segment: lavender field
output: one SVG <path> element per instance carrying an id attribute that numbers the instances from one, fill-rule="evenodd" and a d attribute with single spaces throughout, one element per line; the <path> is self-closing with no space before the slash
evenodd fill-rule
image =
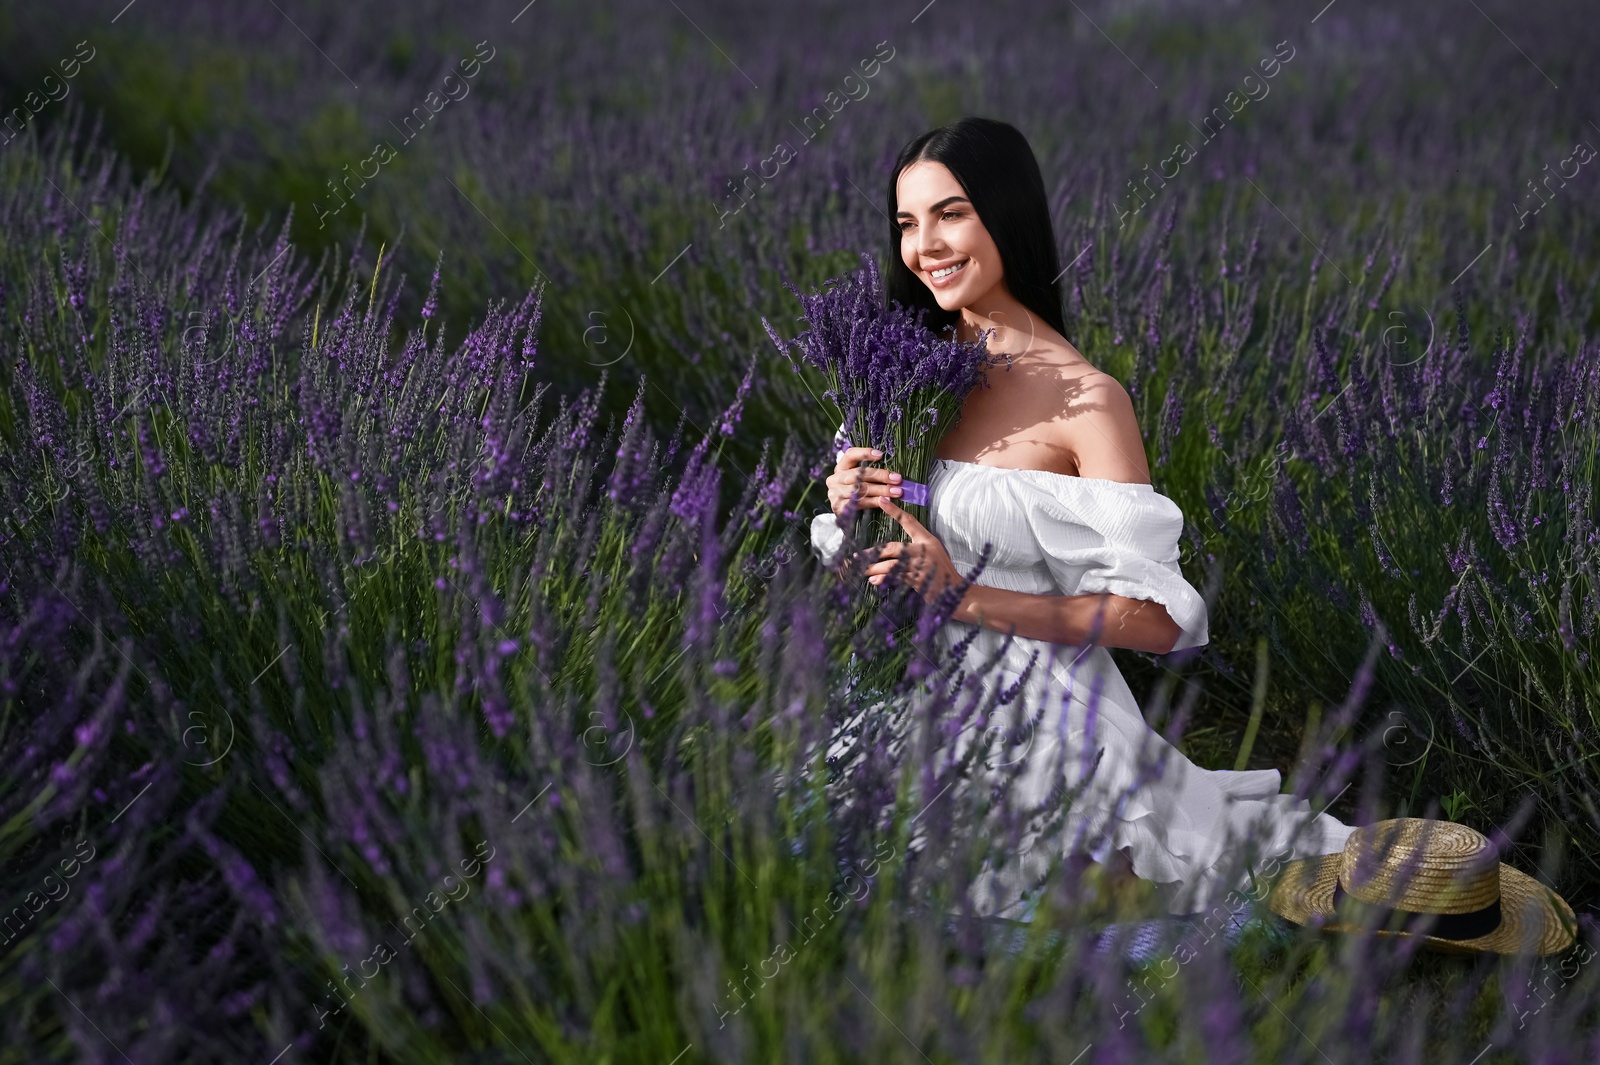
<path id="1" fill-rule="evenodd" d="M 1233 1062 L 1574 1063 L 1600 1060 L 1600 525 L 1600 189 L 1599 30 L 1585 5 L 1129 2 L 772 6 L 618 0 L 454 4 L 64 0 L 0 6 L 0 1062 L 43 1062 Z M 968 113 L 1013 122 L 1038 152 L 1057 232 L 1069 340 L 1134 397 L 1155 487 L 1183 508 L 1182 571 L 1209 602 L 1210 643 L 1175 655 L 1116 654 L 1151 723 L 1207 768 L 1269 767 L 1350 824 L 1421 815 L 1470 824 L 1573 905 L 1580 943 L 1564 956 L 1445 956 L 1379 936 L 1325 937 L 1265 914 L 1158 949 L 1120 934 L 1160 911 L 1063 862 L 1033 923 L 1013 928 L 951 916 L 984 862 L 1010 861 L 1011 796 L 956 788 L 973 765 L 889 741 L 889 717 L 968 715 L 923 653 L 935 620 L 909 587 L 882 595 L 819 566 L 807 547 L 837 424 L 762 328 L 798 335 L 801 291 L 889 252 L 888 175 L 902 143 Z M 831 737 L 865 711 L 853 762 L 824 757 Z"/>

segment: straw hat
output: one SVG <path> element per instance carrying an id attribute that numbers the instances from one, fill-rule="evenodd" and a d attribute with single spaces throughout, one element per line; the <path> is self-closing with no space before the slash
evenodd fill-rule
<path id="1" fill-rule="evenodd" d="M 1370 927 L 1383 936 L 1421 935 L 1429 948 L 1452 953 L 1491 952 L 1549 954 L 1569 949 L 1576 941 L 1576 921 L 1570 906 L 1554 891 L 1509 865 L 1500 862 L 1488 838 L 1463 824 L 1422 818 L 1398 818 L 1359 827 L 1348 837 L 1342 852 L 1289 862 L 1274 885 L 1266 906 L 1294 923 L 1318 925 L 1325 931 L 1353 932 Z"/>

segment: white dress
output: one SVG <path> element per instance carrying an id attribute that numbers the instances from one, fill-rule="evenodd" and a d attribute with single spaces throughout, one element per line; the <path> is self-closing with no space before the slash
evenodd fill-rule
<path id="1" fill-rule="evenodd" d="M 1354 827 L 1311 809 L 1309 802 L 1281 792 L 1281 774 L 1275 769 L 1235 771 L 1200 769 L 1150 727 L 1105 645 L 1070 646 L 1016 637 L 996 666 L 984 667 L 1008 639 L 1004 632 L 950 621 L 938 632 L 938 661 L 948 662 L 952 646 L 979 630 L 964 654 L 969 675 L 982 674 L 985 693 L 1014 683 L 1037 652 L 1037 660 L 1017 699 L 994 711 L 1011 730 L 1044 709 L 1025 741 L 1011 748 L 993 747 L 988 765 L 1022 766 L 1011 793 L 1018 802 L 1038 805 L 1056 787 L 1081 785 L 1100 748 L 1100 764 L 1049 840 L 1029 832 L 1017 860 L 984 867 L 971 899 L 978 913 L 1025 919 L 1031 914 L 1032 888 L 1048 869 L 1051 856 L 1073 848 L 1102 859 L 1125 847 L 1137 876 L 1156 883 L 1170 914 L 1209 911 L 1232 891 L 1251 888 L 1238 856 L 1247 832 L 1257 841 L 1258 863 L 1339 852 Z M 992 543 L 990 559 L 975 583 L 1029 593 L 1071 595 L 1105 592 L 1160 603 L 1182 630 L 1174 651 L 1208 642 L 1207 605 L 1178 566 L 1178 540 L 1184 522 L 1179 506 L 1152 486 L 938 459 L 929 476 L 928 526 L 963 574 L 975 564 L 987 541 Z M 813 543 L 828 540 L 829 512 L 813 523 Z M 958 753 L 980 733 L 971 726 L 954 743 Z"/>

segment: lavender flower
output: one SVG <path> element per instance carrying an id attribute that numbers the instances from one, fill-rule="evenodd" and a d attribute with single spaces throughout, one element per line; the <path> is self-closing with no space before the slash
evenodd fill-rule
<path id="1" fill-rule="evenodd" d="M 905 481 L 926 484 L 938 438 L 950 428 L 968 392 L 986 381 L 988 368 L 995 363 L 986 354 L 986 336 L 974 345 L 938 338 L 922 324 L 924 315 L 888 303 L 874 258 L 863 253 L 861 270 L 829 280 L 820 292 L 805 295 L 789 286 L 801 303 L 808 329 L 791 342 L 784 342 L 763 318 L 768 335 L 787 357 L 792 346 L 805 364 L 824 372 L 829 388 L 822 394 L 845 425 L 851 445 L 880 448 L 884 465 L 901 473 Z M 895 538 L 900 526 L 883 513 L 873 513 L 869 543 Z"/>

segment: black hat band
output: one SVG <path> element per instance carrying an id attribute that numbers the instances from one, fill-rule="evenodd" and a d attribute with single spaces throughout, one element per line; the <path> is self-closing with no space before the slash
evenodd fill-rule
<path id="1" fill-rule="evenodd" d="M 1370 903 L 1361 903 L 1381 917 L 1382 924 L 1386 925 L 1397 915 L 1403 920 L 1403 931 L 1452 940 L 1473 939 L 1493 933 L 1502 924 L 1502 911 L 1499 897 L 1481 909 L 1463 913 L 1445 914 L 1378 907 Z M 1342 898 L 1351 897 L 1336 880 L 1331 905 L 1336 910 Z M 1435 922 L 1429 931 L 1419 931 L 1412 927 L 1427 921 Z"/>

